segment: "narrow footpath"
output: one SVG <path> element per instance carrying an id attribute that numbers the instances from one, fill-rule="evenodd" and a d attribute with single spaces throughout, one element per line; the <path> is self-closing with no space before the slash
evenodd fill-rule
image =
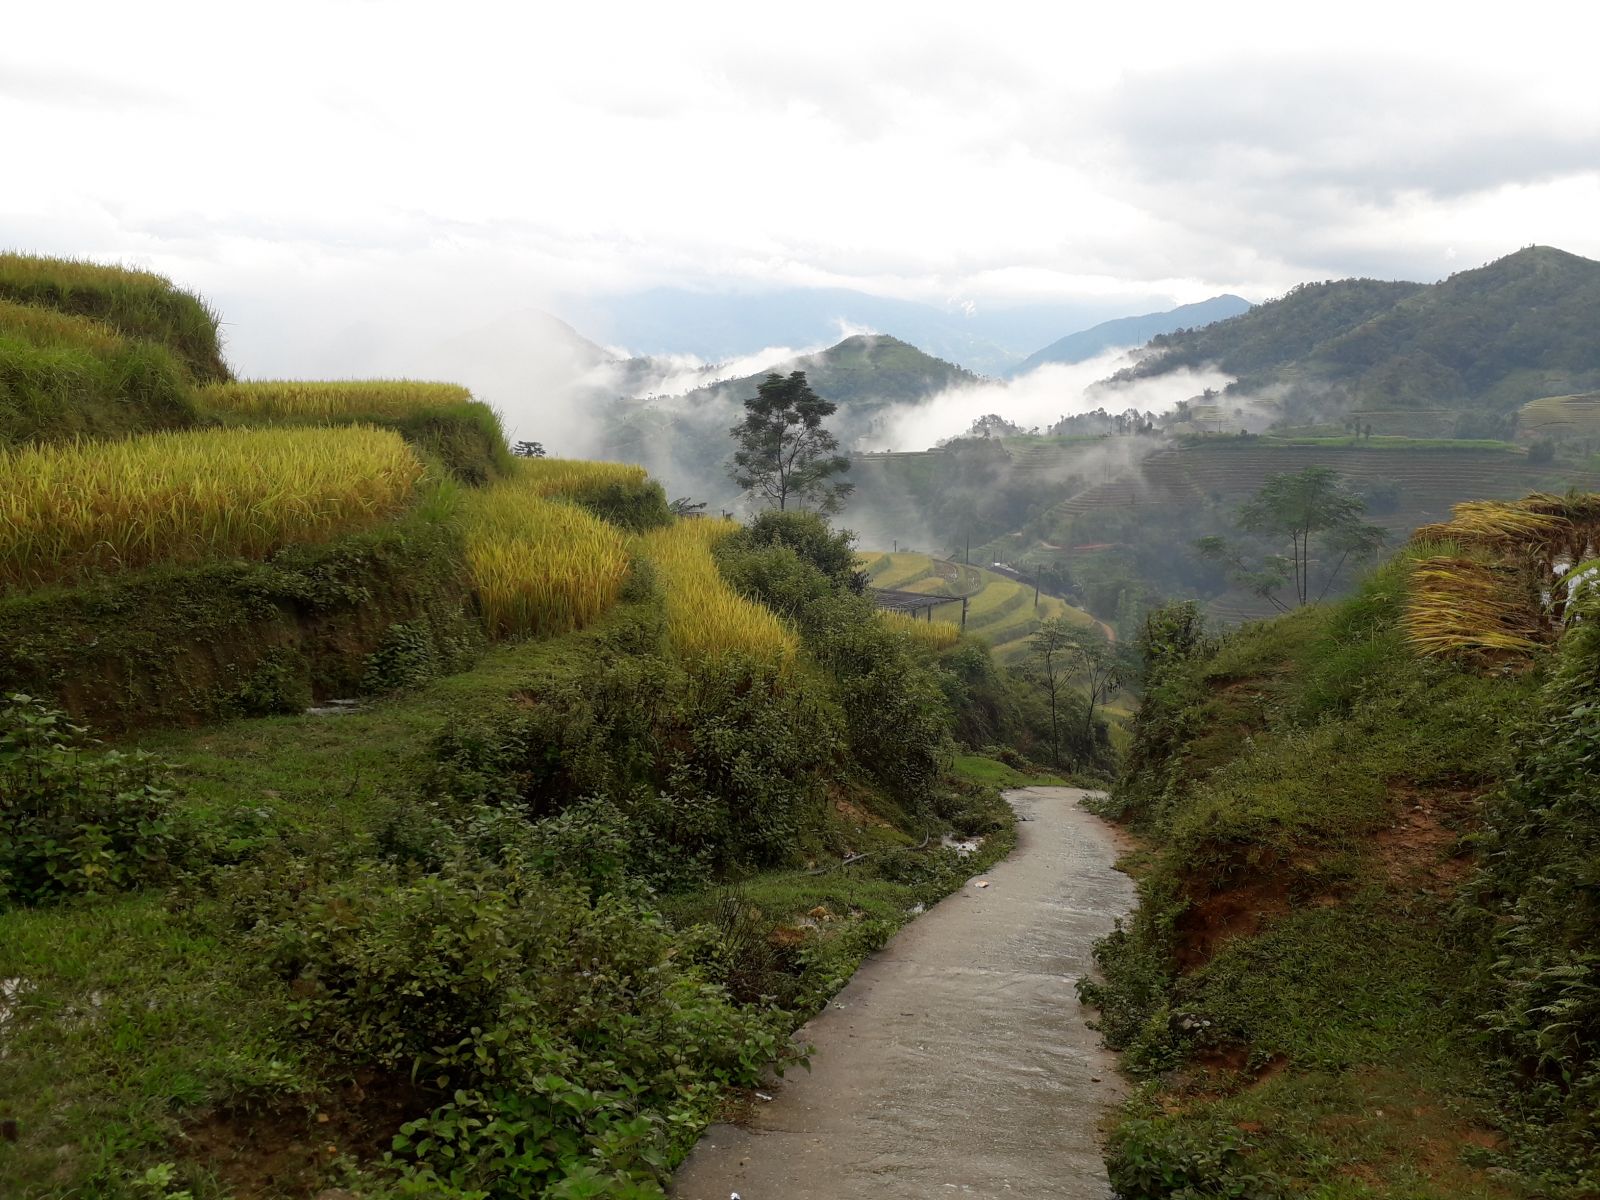
<path id="1" fill-rule="evenodd" d="M 1092 969 L 1091 947 L 1133 903 L 1133 882 L 1111 868 L 1120 851 L 1111 827 L 1078 807 L 1083 791 L 1066 788 L 1030 788 L 1006 794 L 1020 816 L 1018 848 L 986 875 L 987 889 L 970 882 L 901 931 L 796 1037 L 814 1047 L 811 1071 L 793 1069 L 747 1128 L 718 1124 L 707 1131 L 676 1177 L 673 1195 L 682 1200 L 857 1200 L 919 1200 L 944 1196 L 1104 1198 L 1108 1193 L 1096 1126 L 1123 1091 L 1113 1063 L 1075 996 L 1074 981 Z"/>

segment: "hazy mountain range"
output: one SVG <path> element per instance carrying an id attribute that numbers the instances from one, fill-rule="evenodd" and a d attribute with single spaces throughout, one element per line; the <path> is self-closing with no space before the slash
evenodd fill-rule
<path id="1" fill-rule="evenodd" d="M 1198 328 L 1239 315 L 1251 309 L 1250 302 L 1229 293 L 1165 311 L 1113 319 L 1061 338 L 1030 355 L 1007 373 L 1013 376 L 1022 375 L 1047 363 L 1073 363 L 1084 362 L 1110 349 L 1143 346 L 1153 337 L 1183 329 Z"/>
<path id="2" fill-rule="evenodd" d="M 869 331 L 893 335 L 935 356 L 989 376 L 1006 375 L 1036 349 L 1074 330 L 1081 330 L 1134 309 L 1155 309 L 1163 304 L 1160 296 L 1126 298 L 1118 301 L 1017 305 L 1006 307 L 970 306 L 953 300 L 946 308 L 843 289 L 790 289 L 742 293 L 705 293 L 679 288 L 659 288 L 635 294 L 601 299 L 573 299 L 556 307 L 562 317 L 601 343 L 626 347 L 635 356 L 690 354 L 715 362 L 744 356 L 765 347 L 830 345 L 853 333 Z"/>
<path id="3" fill-rule="evenodd" d="M 1265 396 L 1281 404 L 1287 417 L 1303 418 L 1335 411 L 1448 410 L 1459 414 L 1457 434 L 1504 437 L 1518 407 L 1534 398 L 1600 388 L 1600 263 L 1550 247 L 1533 246 L 1431 285 L 1352 279 L 1303 285 L 1238 317 L 1203 328 L 1153 337 L 1146 357 L 1118 375 L 1129 382 L 1208 363 L 1222 369 L 1238 380 L 1228 390 L 1236 397 Z"/>

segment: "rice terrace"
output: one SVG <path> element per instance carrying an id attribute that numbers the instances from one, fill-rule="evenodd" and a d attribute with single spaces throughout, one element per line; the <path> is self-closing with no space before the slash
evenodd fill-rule
<path id="1" fill-rule="evenodd" d="M 1600 1184 L 1600 287 L 1592 38 L 1578 12 L 1445 22 L 1397 8 L 1348 16 L 1155 4 L 1138 21 L 1101 9 L 806 8 L 301 6 L 271 21 L 215 5 L 203 22 L 92 1 L 17 11 L 0 98 L 19 171 L 0 201 L 0 1200 L 1597 1200 Z M 778 149 L 791 168 L 718 178 L 720 161 Z"/>

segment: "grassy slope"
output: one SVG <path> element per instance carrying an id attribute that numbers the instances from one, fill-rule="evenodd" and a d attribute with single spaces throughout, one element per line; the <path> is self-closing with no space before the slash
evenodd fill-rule
<path id="1" fill-rule="evenodd" d="M 96 904 L 0 912 L 0 980 L 23 980 L 22 1004 L 0 1057 L 0 1097 L 20 1136 L 15 1145 L 0 1142 L 0 1171 L 19 1195 L 114 1194 L 145 1164 L 199 1158 L 196 1195 L 287 1195 L 321 1176 L 303 1163 L 273 1160 L 283 1140 L 326 1142 L 354 1160 L 378 1154 L 397 1125 L 432 1104 L 378 1111 L 352 1101 L 349 1084 L 322 1076 L 291 1033 L 291 996 L 265 965 L 242 959 L 220 903 L 198 895 L 172 903 L 158 894 L 139 894 Z M 589 629 L 553 640 L 520 642 L 490 650 L 470 672 L 440 678 L 408 696 L 375 701 L 351 715 L 274 717 L 147 735 L 138 743 L 174 762 L 188 809 L 204 822 L 233 831 L 229 854 L 369 854 L 427 768 L 430 739 L 456 722 L 580 673 L 603 640 L 643 616 L 638 604 L 623 604 Z M 737 894 L 767 922 L 803 928 L 805 914 L 821 908 L 829 917 L 807 933 L 804 993 L 820 999 L 842 984 L 864 956 L 922 905 L 1010 849 L 1009 825 L 1003 821 L 977 858 L 958 868 L 889 872 L 875 855 L 849 868 L 770 871 L 742 882 Z M 846 852 L 883 851 L 916 844 L 903 815 L 866 792 L 836 799 L 817 851 L 826 860 Z M 204 1139 L 219 1120 L 223 1136 L 243 1137 L 235 1112 L 289 1112 L 290 1120 L 262 1133 L 258 1156 L 207 1181 Z M 686 923 L 704 918 L 721 904 L 721 888 L 665 900 L 668 917 Z M 972 756 L 960 774 L 981 785 L 1013 783 L 1011 769 Z M 278 1186 L 262 1181 L 275 1162 L 286 1173 Z"/>
<path id="2" fill-rule="evenodd" d="M 1488 1166 L 1502 1141 L 1487 1097 L 1490 1073 L 1475 1031 L 1477 962 L 1449 915 L 1480 798 L 1504 763 L 1506 728 L 1532 691 L 1527 679 L 1480 677 L 1411 656 L 1393 627 L 1405 568 L 1381 571 L 1351 602 L 1249 628 L 1158 682 L 1138 720 L 1132 768 L 1115 801 L 1152 847 L 1141 867 L 1141 909 L 1129 931 L 1105 945 L 1104 1028 L 1147 1083 L 1113 1134 L 1112 1168 L 1165 1196 L 1150 1179 L 1169 1169 L 1215 1187 L 1224 1179 L 1319 1197 L 1490 1197 L 1515 1194 Z"/>

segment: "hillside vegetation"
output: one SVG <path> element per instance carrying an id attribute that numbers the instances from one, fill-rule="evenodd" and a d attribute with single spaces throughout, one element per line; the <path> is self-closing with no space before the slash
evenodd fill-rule
<path id="1" fill-rule="evenodd" d="M 804 1054 L 786 1039 L 901 923 L 1008 849 L 1012 818 L 991 782 L 1031 777 L 1018 750 L 1039 722 L 974 637 L 882 617 L 864 595 L 850 538 L 809 513 L 767 513 L 748 524 L 673 518 L 659 483 L 629 464 L 511 459 L 493 413 L 454 386 L 406 381 L 233 383 L 186 364 L 177 378 L 189 412 L 180 431 L 98 419 L 105 396 L 38 377 L 70 441 L 33 422 L 0 448 L 0 1168 L 7 1197 L 308 1198 L 341 1188 L 372 1200 L 660 1197 L 672 1169 L 711 1117 Z M 75 298 L 94 269 L 43 264 L 12 327 L 28 353 L 67 341 L 117 353 L 131 334 L 83 323 L 144 312 L 106 302 L 93 318 L 40 305 Z M 1110 756 L 1088 728 L 1080 765 L 1103 771 Z M 972 860 L 946 848 L 944 834 L 987 840 Z"/>
<path id="2" fill-rule="evenodd" d="M 934 610 L 935 624 L 961 622 L 961 597 L 967 600 L 966 631 L 988 643 L 998 662 L 1012 662 L 1028 653 L 1027 639 L 1045 619 L 1061 619 L 1072 625 L 1090 626 L 1096 623 L 1088 614 L 1045 592 L 1035 601 L 1034 587 L 985 568 L 962 565 L 912 552 L 861 555 L 861 560 L 874 587 L 950 597 L 952 603 Z"/>
<path id="3" fill-rule="evenodd" d="M 1446 600 L 1419 587 L 1418 566 L 1440 543 L 1424 542 L 1372 575 L 1352 598 L 1217 637 L 1205 635 L 1193 605 L 1152 614 L 1143 631 L 1144 693 L 1127 765 L 1106 810 L 1139 832 L 1149 847 L 1137 860 L 1141 902 L 1134 920 L 1098 949 L 1106 981 L 1083 986 L 1141 1086 L 1112 1133 L 1109 1163 L 1119 1194 L 1130 1197 L 1265 1195 L 1439 1197 L 1584 1196 L 1600 1181 L 1591 1105 L 1600 1040 L 1592 947 L 1598 918 L 1573 874 L 1598 835 L 1592 812 L 1571 801 L 1587 777 L 1574 756 L 1593 742 L 1594 639 L 1585 620 L 1535 672 L 1486 669 L 1481 659 L 1421 656 L 1407 633 L 1406 611 Z"/>
<path id="4" fill-rule="evenodd" d="M 1431 285 L 1349 280 L 1299 286 L 1280 299 L 1204 329 L 1153 338 L 1150 356 L 1120 377 L 1129 380 L 1160 375 L 1177 368 L 1212 363 L 1238 377 L 1227 396 L 1271 396 L 1291 422 L 1366 411 L 1447 410 L 1456 413 L 1455 432 L 1469 436 L 1502 436 L 1512 429 L 1517 407 L 1541 396 L 1586 391 L 1600 384 L 1600 340 L 1592 317 L 1600 298 L 1600 264 L 1550 247 L 1533 246 Z"/>

